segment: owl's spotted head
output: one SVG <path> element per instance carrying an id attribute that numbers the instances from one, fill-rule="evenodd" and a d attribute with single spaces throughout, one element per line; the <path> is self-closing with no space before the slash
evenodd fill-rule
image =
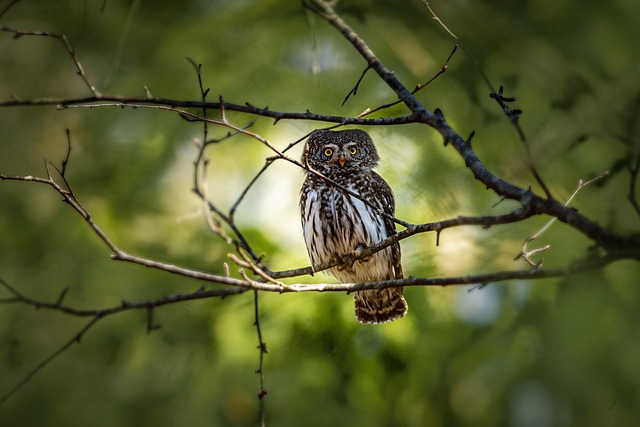
<path id="1" fill-rule="evenodd" d="M 338 131 L 318 130 L 311 134 L 306 144 L 302 160 L 303 164 L 307 161 L 312 168 L 317 169 L 334 168 L 347 170 L 355 168 L 361 168 L 372 169 L 377 165 L 379 158 L 374 143 L 367 133 L 358 129 Z"/>

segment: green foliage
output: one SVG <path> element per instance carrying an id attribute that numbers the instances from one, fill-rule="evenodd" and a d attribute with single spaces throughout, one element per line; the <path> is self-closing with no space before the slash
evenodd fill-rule
<path id="1" fill-rule="evenodd" d="M 616 263 L 599 272 L 534 282 L 512 282 L 478 287 L 406 289 L 409 317 L 389 325 L 365 328 L 353 320 L 352 297 L 336 293 L 260 294 L 262 333 L 270 353 L 265 356 L 267 425 L 481 426 L 640 425 L 640 267 L 631 261 Z M 66 33 L 93 84 L 103 93 L 144 97 L 145 85 L 154 96 L 199 101 L 197 77 L 186 56 L 201 64 L 208 99 L 265 106 L 277 111 L 310 111 L 350 116 L 396 99 L 370 71 L 356 95 L 340 106 L 366 65 L 338 33 L 295 1 L 192 1 L 118 2 L 72 2 L 19 2 L 0 18 L 2 27 Z M 591 1 L 468 2 L 459 0 L 429 2 L 477 59 L 495 86 L 503 85 L 515 101 L 538 168 L 556 197 L 565 200 L 582 181 L 610 169 L 611 177 L 580 192 L 573 206 L 613 230 L 628 233 L 638 230 L 638 217 L 626 199 L 629 189 L 628 164 L 640 150 L 638 117 L 640 90 L 637 32 L 640 3 L 631 0 L 602 3 Z M 255 425 L 258 409 L 258 353 L 251 292 L 237 296 L 172 304 L 153 311 L 160 329 L 146 334 L 146 312 L 130 311 L 103 320 L 0 407 L 0 425 L 76 426 Z M 71 130 L 72 150 L 67 177 L 82 202 L 113 241 L 128 253 L 221 274 L 231 248 L 208 231 L 193 185 L 194 140 L 203 137 L 202 126 L 163 111 L 120 109 L 57 110 L 53 107 L 5 108 L 0 116 L 0 174 L 45 176 L 43 158 L 59 166 L 66 149 L 65 127 Z M 31 298 L 52 302 L 68 286 L 67 305 L 95 309 L 197 290 L 201 283 L 136 266 L 114 263 L 88 226 L 47 187 L 4 181 L 0 187 L 0 277 Z M 380 172 L 396 191 L 399 218 L 425 223 L 461 215 L 488 215 L 511 210 L 469 174 L 459 157 L 430 128 L 413 126 L 369 129 L 381 152 Z M 444 74 L 418 94 L 428 109 L 440 108 L 461 136 L 476 131 L 472 144 L 490 171 L 518 185 L 540 191 L 527 168 L 523 147 L 469 58 L 459 48 Z M 341 1 L 336 9 L 409 88 L 434 76 L 453 49 L 453 42 L 431 18 L 421 2 Z M 414 276 L 459 275 L 525 267 L 513 259 L 525 238 L 540 228 L 548 218 L 533 218 L 522 223 L 488 229 L 465 227 L 443 231 L 437 248 L 434 235 L 420 235 L 402 242 L 405 271 Z M 275 164 L 238 208 L 237 219 L 249 240 L 274 270 L 307 266 L 296 205 L 303 174 L 291 165 Z M 0 35 L 0 99 L 88 96 L 63 45 L 57 39 Z M 19 305 L 0 305 L 0 395 L 22 380 L 37 364 L 74 336 L 89 320 Z M 256 141 L 238 136 L 208 147 L 210 197 L 227 210 L 271 153 Z M 556 224 L 534 244 L 551 244 L 544 267 L 559 266 L 588 255 L 590 242 L 565 225 Z M 252 128 L 282 149 L 321 123 L 258 121 Z M 252 120 L 244 114 L 228 115 L 241 127 Z M 212 139 L 227 134 L 225 129 L 209 128 Z M 401 107 L 393 107 L 384 116 L 405 114 Z M 328 282 L 328 276 L 295 279 Z"/>

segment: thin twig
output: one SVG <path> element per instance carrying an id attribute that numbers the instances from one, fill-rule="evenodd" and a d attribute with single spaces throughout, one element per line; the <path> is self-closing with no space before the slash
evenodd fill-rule
<path id="1" fill-rule="evenodd" d="M 537 268 L 541 268 L 544 258 L 543 258 L 538 262 L 534 262 L 530 257 L 534 255 L 548 250 L 551 246 L 547 245 L 532 250 L 528 249 L 527 245 L 538 238 L 552 226 L 557 219 L 556 217 L 553 217 L 540 229 L 535 233 L 527 238 L 523 243 L 520 254 L 514 259 L 518 260 L 521 256 L 530 265 Z M 607 176 L 610 172 L 606 171 L 594 178 L 585 182 L 580 179 L 575 190 L 565 203 L 564 206 L 568 207 L 580 190 L 593 183 Z"/>
<path id="2" fill-rule="evenodd" d="M 201 180 L 200 189 L 196 191 L 196 194 L 200 196 L 203 205 L 206 222 L 212 232 L 223 239 L 228 244 L 233 244 L 233 239 L 226 233 L 217 217 L 225 217 L 214 205 L 210 200 L 209 195 L 208 185 L 204 177 L 206 175 L 207 167 L 207 162 L 205 162 L 201 169 L 203 177 Z"/>
<path id="3" fill-rule="evenodd" d="M 97 90 L 93 84 L 88 79 L 82 65 L 78 60 L 75 48 L 70 43 L 65 34 L 59 34 L 42 31 L 26 31 L 13 29 L 2 26 L 0 26 L 0 30 L 14 34 L 13 38 L 17 39 L 24 36 L 29 36 L 50 37 L 61 41 L 65 45 L 66 49 L 75 65 L 77 72 L 93 95 L 95 98 L 100 98 L 101 94 Z"/>
<path id="4" fill-rule="evenodd" d="M 256 328 L 258 338 L 259 360 L 259 366 L 256 372 L 259 376 L 259 388 L 258 397 L 260 402 L 259 419 L 259 426 L 264 427 L 265 425 L 265 399 L 267 392 L 265 387 L 264 364 L 264 355 L 269 353 L 266 344 L 263 340 L 260 324 L 258 296 L 259 294 L 257 290 L 254 293 L 254 316 L 255 320 L 254 325 Z"/>
<path id="5" fill-rule="evenodd" d="M 366 74 L 371 68 L 370 66 L 367 66 L 354 86 L 350 91 L 345 97 L 342 103 L 343 107 L 347 101 L 350 97 L 352 95 L 356 96 L 359 88 L 359 86 Z"/>
<path id="6" fill-rule="evenodd" d="M 66 152 L 65 157 L 62 161 L 61 166 L 62 164 L 62 168 L 60 172 L 61 176 L 65 176 L 67 164 L 68 164 L 71 152 L 71 145 L 72 147 L 71 140 L 70 129 L 68 128 L 67 127 L 66 132 L 67 149 Z"/>
<path id="7" fill-rule="evenodd" d="M 261 267 L 253 263 L 247 258 L 245 254 L 241 252 L 242 257 L 243 256 L 244 260 L 242 260 L 232 253 L 228 254 L 228 257 L 235 263 L 240 266 L 251 269 L 255 274 L 263 279 L 267 282 L 272 283 L 283 288 L 287 286 L 285 284 L 277 280 L 264 271 Z"/>

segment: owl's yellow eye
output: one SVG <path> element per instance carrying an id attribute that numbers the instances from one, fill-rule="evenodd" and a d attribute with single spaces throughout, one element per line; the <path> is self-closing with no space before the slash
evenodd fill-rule
<path id="1" fill-rule="evenodd" d="M 326 148 L 324 151 L 324 155 L 327 157 L 329 157 L 333 154 L 333 150 L 330 148 Z"/>
<path id="2" fill-rule="evenodd" d="M 351 155 L 355 155 L 357 151 L 358 150 L 354 147 L 353 147 L 349 149 L 349 151 Z"/>

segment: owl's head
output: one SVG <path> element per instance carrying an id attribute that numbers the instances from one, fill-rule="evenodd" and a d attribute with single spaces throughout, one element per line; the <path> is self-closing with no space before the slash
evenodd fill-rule
<path id="1" fill-rule="evenodd" d="M 303 155 L 302 162 L 305 163 L 307 159 L 310 166 L 316 169 L 332 168 L 348 170 L 354 167 L 372 169 L 378 164 L 379 158 L 374 143 L 367 133 L 358 129 L 340 131 L 318 130 L 312 133 L 307 142 Z"/>

